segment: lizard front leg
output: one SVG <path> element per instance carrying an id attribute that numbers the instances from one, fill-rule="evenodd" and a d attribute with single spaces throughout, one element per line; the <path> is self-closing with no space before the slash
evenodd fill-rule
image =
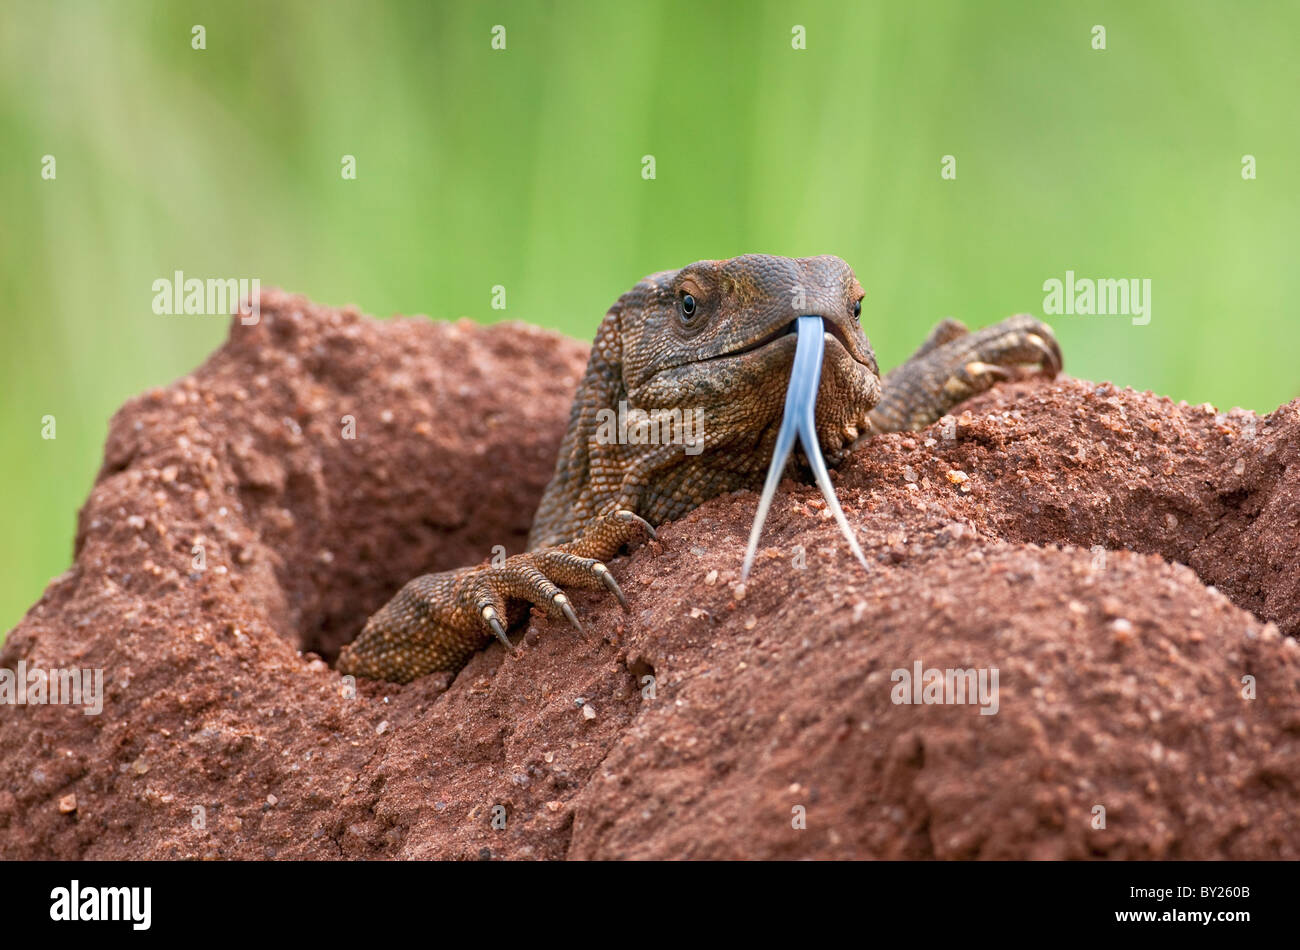
<path id="1" fill-rule="evenodd" d="M 893 370 L 882 380 L 882 399 L 869 414 L 874 432 L 916 431 L 934 422 L 959 403 L 1011 376 L 1011 366 L 1034 363 L 1053 376 L 1063 368 L 1061 350 L 1049 326 L 1023 313 L 971 334 L 959 321 L 949 318 L 939 323 L 910 359 Z"/>
<path id="2" fill-rule="evenodd" d="M 617 508 L 591 520 L 582 535 L 575 540 L 509 557 L 499 565 L 486 565 L 420 576 L 407 583 L 393 598 L 370 617 L 356 639 L 341 650 L 336 666 L 340 672 L 404 683 L 433 671 L 456 671 L 495 636 L 511 649 L 506 628 L 524 619 L 529 605 L 541 606 L 553 616 L 565 616 L 580 632 L 582 628 L 560 585 L 607 589 L 626 607 L 624 595 L 603 561 L 616 553 L 622 545 L 643 534 L 654 537 L 653 527 L 630 510 Z"/>

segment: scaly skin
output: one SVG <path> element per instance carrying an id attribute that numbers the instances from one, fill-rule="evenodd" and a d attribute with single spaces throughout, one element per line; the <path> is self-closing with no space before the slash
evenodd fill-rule
<path id="1" fill-rule="evenodd" d="M 600 324 L 552 477 L 534 520 L 526 553 L 491 564 L 415 578 L 369 619 L 358 638 L 342 650 L 337 666 L 342 672 L 403 683 L 435 670 L 457 670 L 495 635 L 509 646 L 506 630 L 525 623 L 530 603 L 580 625 L 559 585 L 607 589 L 627 605 L 605 562 L 629 542 L 722 493 L 761 486 L 781 421 L 796 341 L 792 322 L 801 315 L 821 315 L 829 335 L 816 407 L 817 435 L 828 464 L 837 464 L 855 442 L 871 433 L 922 428 L 960 402 L 1007 377 L 1012 364 L 1037 363 L 1053 374 L 1061 368 L 1060 351 L 1049 328 L 1024 314 L 972 334 L 954 320 L 943 321 L 908 361 L 881 380 L 876 359 L 858 320 L 863 290 L 846 262 L 831 256 L 801 259 L 748 255 L 725 261 L 704 261 L 647 277 L 617 301 Z M 608 437 L 621 402 L 631 409 L 680 411 L 700 420 L 699 442 L 686 446 L 681 440 L 644 444 Z"/>

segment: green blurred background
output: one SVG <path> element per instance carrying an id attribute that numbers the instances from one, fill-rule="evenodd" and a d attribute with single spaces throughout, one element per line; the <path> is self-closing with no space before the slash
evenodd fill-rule
<path id="1" fill-rule="evenodd" d="M 196 277 L 248 277 L 372 313 L 526 320 L 588 340 L 609 303 L 647 272 L 745 252 L 842 255 L 867 287 L 863 321 L 885 367 L 902 360 L 935 320 L 952 314 L 978 326 L 1018 311 L 1042 312 L 1043 282 L 1072 268 L 1079 276 L 1152 279 L 1152 323 L 1138 328 L 1122 317 L 1054 317 L 1071 373 L 1221 406 L 1269 410 L 1296 396 L 1296 243 L 1300 5 L 1256 2 L 974 3 L 776 2 L 166 3 L 6 2 L 0 10 L 0 362 L 0 528 L 6 541 L 0 578 L 0 630 L 8 629 L 70 560 L 76 511 L 93 483 L 110 415 L 127 397 L 185 374 L 225 337 L 223 318 L 154 316 L 152 282 L 178 269 Z M 1242 155 L 1257 156 L 1258 180 L 1242 181 Z M 489 48 L 494 24 L 507 26 L 507 50 Z M 506 286 L 508 310 L 491 310 L 491 287 Z M 940 179 L 943 155 L 957 156 L 957 180 Z M 42 415 L 57 416 L 57 440 L 41 439 Z M 340 177 L 342 155 L 356 155 L 357 180 Z M 1106 26 L 1107 50 L 1092 50 L 1092 25 Z M 807 50 L 790 48 L 795 23 L 807 28 Z M 642 180 L 642 155 L 656 156 L 657 179 Z M 191 49 L 192 25 L 205 25 L 206 50 Z M 57 179 L 40 178 L 45 154 L 57 159 Z"/>

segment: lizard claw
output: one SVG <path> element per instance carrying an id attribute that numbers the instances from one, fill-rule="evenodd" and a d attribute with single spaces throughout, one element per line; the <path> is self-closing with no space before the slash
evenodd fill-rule
<path id="1" fill-rule="evenodd" d="M 490 606 L 485 606 L 481 612 L 481 616 L 501 643 L 512 653 L 516 652 L 515 648 L 507 636 L 504 628 L 497 616 L 496 610 Z"/>
<path id="2" fill-rule="evenodd" d="M 1011 374 L 1010 370 L 1001 366 L 977 360 L 973 360 L 965 364 L 964 371 L 968 377 L 988 376 L 998 381 L 1004 381 L 1010 378 Z"/>
<path id="3" fill-rule="evenodd" d="M 1030 332 L 1025 335 L 1025 342 L 1040 354 L 1040 362 L 1044 369 L 1053 377 L 1059 373 L 1063 367 L 1063 359 L 1059 345 L 1053 337 L 1050 343 L 1037 333 Z"/>
<path id="4" fill-rule="evenodd" d="M 565 594 L 559 594 L 554 597 L 553 602 L 576 629 L 585 636 L 585 631 L 577 616 L 567 598 Z"/>
<path id="5" fill-rule="evenodd" d="M 624 610 L 628 610 L 628 603 L 618 583 L 605 565 L 601 563 L 597 563 L 592 569 L 603 583 L 616 598 Z"/>
<path id="6" fill-rule="evenodd" d="M 618 519 L 626 523 L 639 526 L 651 540 L 657 540 L 657 534 L 654 528 L 649 522 L 630 510 L 626 509 L 619 509 L 613 515 Z"/>

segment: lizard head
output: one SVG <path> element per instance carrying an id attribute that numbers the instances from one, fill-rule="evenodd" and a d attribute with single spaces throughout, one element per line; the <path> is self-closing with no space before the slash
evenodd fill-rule
<path id="1" fill-rule="evenodd" d="M 834 464 L 867 426 L 867 413 L 880 399 L 879 369 L 874 352 L 859 323 L 863 290 L 848 264 L 834 255 L 799 259 L 763 255 L 747 255 L 723 261 L 700 261 L 677 270 L 652 274 L 621 300 L 621 350 L 622 378 L 630 404 L 643 408 L 702 412 L 704 449 L 765 463 L 780 426 L 797 343 L 796 320 L 802 316 L 820 316 L 825 332 L 825 357 L 816 402 L 816 429 L 823 453 Z"/>

